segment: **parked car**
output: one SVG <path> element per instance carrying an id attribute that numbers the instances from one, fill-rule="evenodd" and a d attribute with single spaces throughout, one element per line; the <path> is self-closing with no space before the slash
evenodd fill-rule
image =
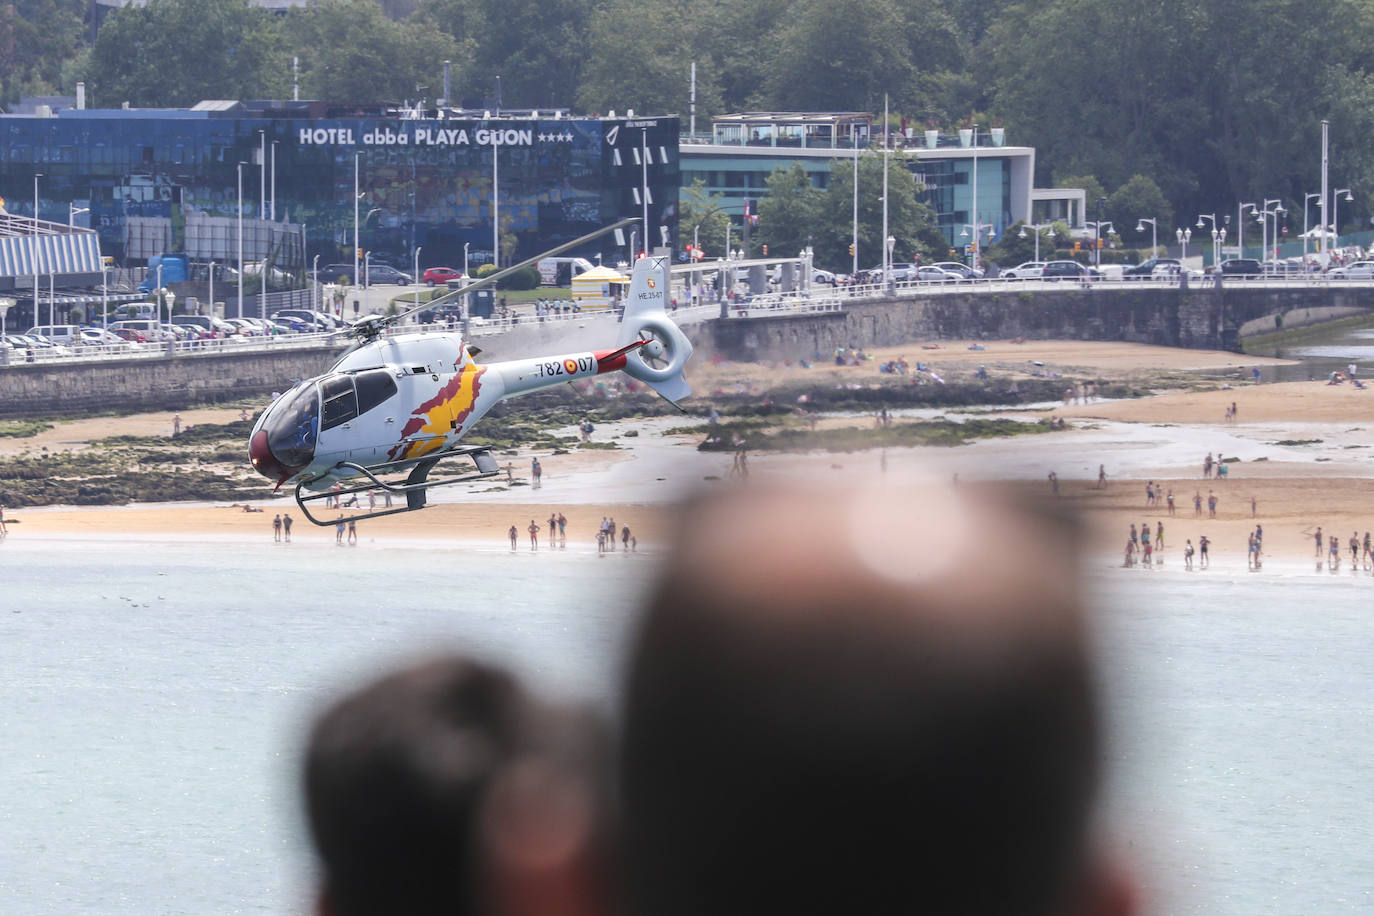
<path id="1" fill-rule="evenodd" d="M 317 311 L 306 309 L 283 309 L 271 315 L 273 320 L 280 320 L 284 318 L 293 318 L 308 324 L 314 331 L 333 331 L 344 323 L 333 317 Z"/>
<path id="2" fill-rule="evenodd" d="M 83 344 L 88 346 L 105 347 L 122 347 L 127 346 L 127 342 L 116 334 L 106 328 L 88 327 L 82 327 L 81 334 Z"/>
<path id="3" fill-rule="evenodd" d="M 445 283 L 450 280 L 462 279 L 464 275 L 462 271 L 448 267 L 430 267 L 423 272 L 422 279 L 425 284 L 431 287 Z"/>
<path id="4" fill-rule="evenodd" d="M 52 344 L 67 347 L 81 346 L 80 326 L 63 323 L 62 325 L 43 325 L 32 327 L 25 334 L 37 338 L 41 338 Z"/>
<path id="5" fill-rule="evenodd" d="M 411 285 L 414 281 L 410 275 L 388 265 L 373 262 L 367 267 L 360 265 L 360 270 L 369 285 L 391 283 L 398 285 Z"/>
<path id="6" fill-rule="evenodd" d="M 1357 261 L 1347 265 L 1333 268 L 1327 273 L 1331 279 L 1374 279 L 1374 261 Z"/>
<path id="7" fill-rule="evenodd" d="M 269 321 L 283 332 L 292 333 L 311 333 L 317 329 L 313 322 L 308 322 L 302 319 L 285 315 L 279 314 L 273 316 Z"/>
<path id="8" fill-rule="evenodd" d="M 932 265 L 934 266 L 956 274 L 963 279 L 979 279 L 985 276 L 984 271 L 959 262 L 937 262 Z"/>
<path id="9" fill-rule="evenodd" d="M 819 268 L 813 268 L 813 284 L 825 284 L 833 286 L 839 282 L 839 279 L 835 273 Z"/>
<path id="10" fill-rule="evenodd" d="M 335 283 L 344 282 L 350 285 L 354 275 L 354 264 L 330 264 L 320 268 L 317 275 L 320 283 Z M 357 271 L 362 272 L 363 264 L 360 260 Z"/>
<path id="11" fill-rule="evenodd" d="M 1041 278 L 1053 280 L 1070 279 L 1096 280 L 1101 278 L 1101 272 L 1092 267 L 1086 266 L 1074 260 L 1056 260 L 1045 263 Z"/>
<path id="12" fill-rule="evenodd" d="M 172 318 L 172 323 L 199 329 L 202 339 L 219 338 L 228 337 L 234 333 L 233 327 L 217 317 L 201 315 L 177 315 Z"/>
<path id="13" fill-rule="evenodd" d="M 146 336 L 140 331 L 134 328 L 125 326 L 114 326 L 110 330 L 125 341 L 130 343 L 143 344 L 147 342 Z"/>
<path id="14" fill-rule="evenodd" d="M 959 274 L 935 265 L 923 265 L 915 268 L 916 279 L 927 282 L 956 282 L 964 278 Z"/>
<path id="15" fill-rule="evenodd" d="M 1224 276 L 1249 277 L 1258 277 L 1263 273 L 1259 260 L 1248 258 L 1235 258 L 1223 261 L 1220 266 L 1221 272 Z"/>
<path id="16" fill-rule="evenodd" d="M 1183 267 L 1179 259 L 1154 257 L 1133 266 L 1123 268 L 1123 277 L 1130 278 L 1163 278 L 1176 277 Z"/>
<path id="17" fill-rule="evenodd" d="M 1040 278 L 1043 274 L 1045 262 L 1029 261 L 1000 272 L 1000 278 L 1011 280 L 1034 279 Z"/>

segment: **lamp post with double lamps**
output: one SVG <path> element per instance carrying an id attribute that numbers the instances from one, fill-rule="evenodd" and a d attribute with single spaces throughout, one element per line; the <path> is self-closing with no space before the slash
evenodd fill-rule
<path id="1" fill-rule="evenodd" d="M 1143 232 L 1144 223 L 1149 223 L 1151 227 L 1152 237 L 1151 258 L 1155 257 L 1157 253 L 1157 218 L 1138 218 L 1136 229 L 1137 232 Z"/>
<path id="2" fill-rule="evenodd" d="M 1218 228 L 1216 213 L 1210 214 L 1199 214 L 1196 224 L 1196 228 L 1201 230 L 1206 228 L 1203 221 L 1206 220 L 1210 222 L 1211 226 L 1213 242 L 1213 266 L 1217 266 L 1219 262 L 1217 247 L 1217 232 Z"/>
<path id="3" fill-rule="evenodd" d="M 414 253 L 414 271 L 412 279 L 416 284 L 413 301 L 417 310 L 419 306 L 419 256 L 423 246 L 417 246 Z"/>
<path id="4" fill-rule="evenodd" d="M 1338 205 L 1341 193 L 1345 195 L 1344 200 L 1349 203 L 1354 201 L 1350 188 L 1335 190 L 1332 194 L 1332 214 L 1331 219 L 1332 247 L 1339 247 L 1339 234 Z"/>
<path id="5" fill-rule="evenodd" d="M 1321 193 L 1309 193 L 1304 196 L 1303 210 L 1304 214 L 1303 235 L 1302 234 L 1303 248 L 1304 270 L 1306 266 L 1306 258 L 1308 254 L 1309 231 L 1308 208 L 1309 201 L 1315 198 L 1320 199 Z"/>
<path id="6" fill-rule="evenodd" d="M 1245 257 L 1243 236 L 1244 218 L 1247 207 L 1252 212 L 1258 212 L 1260 208 L 1255 204 L 1246 202 L 1238 205 L 1237 228 L 1237 239 L 1238 257 Z"/>
<path id="7" fill-rule="evenodd" d="M 244 256 L 243 243 L 243 186 L 242 173 L 245 162 L 240 160 L 237 165 L 237 191 L 238 195 L 237 216 L 237 267 L 238 271 L 237 284 L 237 315 L 242 318 L 243 314 Z"/>
<path id="8" fill-rule="evenodd" d="M 1181 247 L 1181 255 L 1180 262 L 1182 266 L 1182 270 L 1186 272 L 1187 245 L 1191 238 L 1192 230 L 1180 228 L 1176 230 L 1176 237 Z"/>
<path id="9" fill-rule="evenodd" d="M 1270 258 L 1269 244 L 1270 238 L 1268 230 L 1270 218 L 1273 217 L 1275 229 L 1274 236 L 1277 237 L 1277 217 L 1281 214 L 1286 214 L 1286 210 L 1282 205 L 1282 201 L 1278 199 L 1266 199 L 1262 208 L 1256 212 L 1256 218 L 1262 223 L 1262 242 L 1261 273 L 1263 273 L 1263 266 Z"/>
<path id="10" fill-rule="evenodd" d="M 1042 231 L 1053 229 L 1053 223 L 1046 224 L 1037 224 L 1023 225 L 1017 236 L 1022 239 L 1026 238 L 1026 229 L 1029 228 L 1035 233 L 1034 252 L 1034 261 L 1038 262 L 1040 258 L 1039 250 Z"/>

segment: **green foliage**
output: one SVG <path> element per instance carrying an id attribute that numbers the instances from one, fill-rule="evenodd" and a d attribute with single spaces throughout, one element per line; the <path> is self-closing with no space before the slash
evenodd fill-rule
<path id="1" fill-rule="evenodd" d="M 824 193 L 813 187 L 805 170 L 800 163 L 794 163 L 789 169 L 778 168 L 767 178 L 768 195 L 758 203 L 759 229 L 754 238 L 758 244 L 768 244 L 774 256 L 795 256 L 812 241 L 813 229 L 818 219 Z"/>
<path id="2" fill-rule="evenodd" d="M 1124 239 L 1139 243 L 1148 243 L 1152 237 L 1150 224 L 1137 222 L 1142 218 L 1154 218 L 1158 227 L 1157 237 L 1167 244 L 1172 238 L 1175 225 L 1172 208 L 1157 184 L 1147 176 L 1136 174 L 1109 195 L 1106 207 L 1106 218 L 1112 222 L 1118 232 Z M 1142 232 L 1135 231 L 1138 224 L 1142 226 Z"/>
<path id="3" fill-rule="evenodd" d="M 942 235 L 930 231 L 937 221 L 930 208 L 916 199 L 918 185 L 902 154 L 891 155 L 888 170 L 889 198 L 888 231 L 895 238 L 894 257 L 898 262 L 909 262 L 916 255 L 929 262 L 933 253 L 944 255 L 948 252 Z M 847 272 L 851 264 L 848 248 L 852 238 L 854 181 L 852 161 L 835 160 L 826 191 L 820 198 L 813 235 L 816 265 Z M 876 152 L 861 156 L 859 163 L 858 259 L 861 270 L 882 262 L 882 211 L 883 157 Z"/>
<path id="4" fill-rule="evenodd" d="M 497 284 L 498 288 L 512 290 L 534 290 L 540 285 L 540 273 L 535 267 L 526 267 L 508 276 Z"/>
<path id="5" fill-rule="evenodd" d="M 87 4 L 84 0 L 12 0 L 0 6 L 0 104 L 18 100 L 21 95 L 41 95 L 74 89 L 74 81 L 63 72 L 64 62 L 76 55 L 82 36 L 82 20 Z"/>
<path id="6" fill-rule="evenodd" d="M 423 94 L 431 98 L 441 93 L 435 83 L 442 59 L 458 63 L 456 79 L 461 87 L 464 77 L 461 63 L 469 58 L 472 42 L 460 42 L 420 18 L 402 23 L 388 20 L 374 0 L 316 0 L 306 7 L 289 11 L 283 28 L 294 53 L 300 54 L 302 92 L 306 97 L 354 100 L 411 100 Z M 422 94 L 417 86 L 430 87 Z"/>
<path id="7" fill-rule="evenodd" d="M 679 194 L 679 232 L 684 242 L 695 238 L 710 258 L 723 257 L 726 249 L 726 228 L 730 219 L 721 208 L 725 203 L 724 198 L 706 193 L 704 182 L 697 178 L 692 185 L 682 188 Z"/>
<path id="8" fill-rule="evenodd" d="M 475 277 L 480 279 L 498 271 L 498 268 L 493 263 L 486 263 L 481 265 L 473 272 Z"/>
<path id="9" fill-rule="evenodd" d="M 84 77 L 96 105 L 116 108 L 126 101 L 135 106 L 190 106 L 204 99 L 266 98 L 285 94 L 289 70 L 281 22 L 275 15 L 244 0 L 154 0 L 145 6 L 126 6 L 110 13 L 95 40 Z"/>

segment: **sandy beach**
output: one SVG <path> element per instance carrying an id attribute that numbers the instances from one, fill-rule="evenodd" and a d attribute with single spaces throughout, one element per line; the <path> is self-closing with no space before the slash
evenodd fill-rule
<path id="1" fill-rule="evenodd" d="M 1367 445 L 1374 426 L 1374 391 L 1310 382 L 1253 385 L 1239 380 L 1241 368 L 1273 362 L 1231 353 L 1077 341 L 990 342 L 977 352 L 956 341 L 928 351 L 913 345 L 872 352 L 878 362 L 901 356 L 938 364 L 950 375 L 986 366 L 993 372 L 1056 371 L 1067 379 L 1195 369 L 1234 372 L 1237 380 L 1215 390 L 1166 389 L 1152 398 L 1053 405 L 1007 414 L 1021 420 L 1053 415 L 1069 420 L 1065 432 L 975 442 L 959 448 L 917 448 L 832 454 L 751 453 L 748 481 L 732 479 L 730 454 L 697 452 L 696 437 L 663 437 L 664 421 L 627 422 L 601 432 L 607 436 L 639 428 L 639 437 L 618 439 L 621 449 L 560 455 L 532 452 L 510 458 L 519 485 L 436 492 L 435 504 L 421 512 L 360 523 L 360 541 L 411 540 L 504 542 L 513 524 L 524 548 L 531 519 L 545 529 L 551 514 L 566 514 L 570 542 L 592 543 L 602 515 L 612 516 L 646 547 L 661 547 L 670 532 L 673 502 L 697 488 L 735 486 L 779 476 L 804 481 L 837 476 L 897 480 L 925 475 L 967 485 L 1010 481 L 1053 499 L 1047 473 L 1060 478 L 1059 497 L 1086 517 L 1095 555 L 1120 555 L 1130 524 L 1166 525 L 1166 562 L 1181 565 L 1183 541 L 1209 536 L 1215 565 L 1244 568 L 1248 532 L 1263 524 L 1265 557 L 1310 569 L 1316 526 L 1346 542 L 1352 533 L 1374 528 L 1374 449 Z M 173 504 L 91 508 L 53 507 L 7 510 L 11 537 L 128 536 L 142 538 L 270 538 L 273 514 L 291 512 L 297 540 L 331 542 L 335 530 L 307 525 L 286 493 L 249 511 L 230 505 Z M 876 364 L 816 367 L 704 362 L 689 375 L 700 394 L 808 379 L 822 385 L 877 382 Z M 166 413 L 60 422 L 51 430 L 30 439 L 0 439 L 0 455 L 74 448 L 109 435 L 169 435 L 172 419 Z M 239 407 L 183 411 L 183 424 L 222 423 L 239 418 Z M 1175 494 L 1175 514 L 1146 505 L 1146 481 Z M 1202 462 L 1207 453 L 1229 456 L 1227 480 L 1203 479 Z M 543 489 L 528 487 L 529 458 L 537 453 L 545 467 Z M 827 424 L 871 424 L 871 418 L 829 418 Z M 1219 499 L 1216 519 L 1206 517 L 1209 491 Z M 1193 494 L 1203 497 L 1202 519 L 1194 516 Z M 1106 466 L 1107 487 L 1097 487 L 1098 465 Z M 1226 408 L 1235 403 L 1236 420 L 1225 422 Z"/>

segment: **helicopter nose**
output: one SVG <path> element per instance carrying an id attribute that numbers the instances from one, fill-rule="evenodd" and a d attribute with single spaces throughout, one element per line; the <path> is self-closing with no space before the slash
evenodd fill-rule
<path id="1" fill-rule="evenodd" d="M 278 486 L 292 473 L 284 468 L 272 454 L 268 444 L 266 432 L 260 429 L 250 440 L 249 451 L 250 461 L 255 470 L 261 475 L 277 482 Z"/>

